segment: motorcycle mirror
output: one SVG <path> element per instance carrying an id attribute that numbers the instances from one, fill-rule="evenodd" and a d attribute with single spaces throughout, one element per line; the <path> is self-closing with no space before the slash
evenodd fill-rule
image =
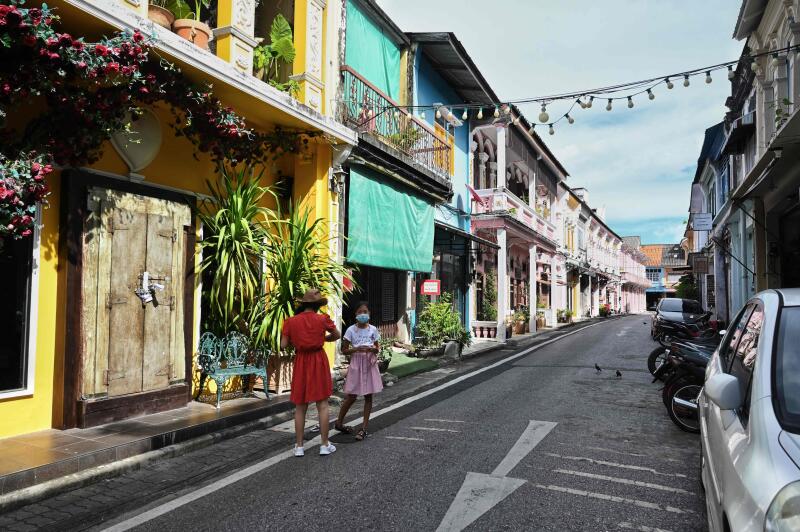
<path id="1" fill-rule="evenodd" d="M 724 330 L 721 330 L 717 333 L 722 337 L 724 337 L 727 331 L 726 329 L 722 329 Z"/>

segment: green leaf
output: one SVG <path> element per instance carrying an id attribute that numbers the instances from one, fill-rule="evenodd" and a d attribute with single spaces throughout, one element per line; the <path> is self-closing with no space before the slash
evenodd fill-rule
<path id="1" fill-rule="evenodd" d="M 273 42 L 272 49 L 277 58 L 287 63 L 292 63 L 295 58 L 296 52 L 292 38 L 288 37 L 289 38 L 283 38 Z"/>
<path id="2" fill-rule="evenodd" d="M 270 39 L 273 44 L 278 41 L 285 38 L 292 39 L 292 30 L 290 25 L 283 15 L 278 13 L 272 23 L 270 31 Z"/>
<path id="3" fill-rule="evenodd" d="M 193 15 L 193 11 L 189 5 L 185 0 L 170 0 L 167 7 L 171 12 L 175 15 L 176 19 L 185 19 L 189 18 Z"/>

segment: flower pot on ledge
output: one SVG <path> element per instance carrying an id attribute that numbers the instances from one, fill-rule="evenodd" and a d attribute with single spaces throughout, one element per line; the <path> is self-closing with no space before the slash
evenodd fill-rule
<path id="1" fill-rule="evenodd" d="M 207 50 L 209 41 L 212 35 L 212 30 L 207 24 L 193 19 L 176 19 L 172 25 L 173 31 L 181 37 L 192 42 L 199 47 Z"/>
<path id="2" fill-rule="evenodd" d="M 172 30 L 172 25 L 175 20 L 174 14 L 169 10 L 160 6 L 149 4 L 148 7 L 148 17 L 152 22 L 169 30 Z"/>

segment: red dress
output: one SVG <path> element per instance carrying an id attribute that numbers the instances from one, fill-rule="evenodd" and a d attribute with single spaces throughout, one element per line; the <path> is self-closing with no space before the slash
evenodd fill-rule
<path id="1" fill-rule="evenodd" d="M 328 358 L 323 348 L 325 334 L 336 329 L 335 325 L 328 315 L 314 312 L 302 312 L 285 320 L 283 327 L 283 335 L 288 336 L 290 343 L 295 347 L 295 353 L 290 400 L 293 404 L 305 404 L 325 400 L 331 395 L 333 387 Z"/>

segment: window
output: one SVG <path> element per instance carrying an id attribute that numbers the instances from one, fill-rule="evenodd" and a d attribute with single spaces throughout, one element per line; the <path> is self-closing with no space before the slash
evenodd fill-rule
<path id="1" fill-rule="evenodd" d="M 660 268 L 652 268 L 648 267 L 646 270 L 646 275 L 647 279 L 654 283 L 659 283 L 661 279 L 660 272 Z"/>
<path id="2" fill-rule="evenodd" d="M 707 207 L 708 211 L 713 217 L 716 213 L 716 188 L 713 182 L 709 187 L 708 199 L 708 203 Z"/>
<path id="3" fill-rule="evenodd" d="M 739 412 L 741 420 L 746 423 L 749 416 L 750 399 L 749 395 L 752 374 L 756 363 L 758 343 L 763 323 L 763 309 L 757 305 L 753 310 L 734 351 L 730 365 L 729 373 L 739 380 L 741 395 L 745 400 Z"/>
<path id="4" fill-rule="evenodd" d="M 0 307 L 0 319 L 6 326 L 0 338 L 0 397 L 30 393 L 32 364 L 29 340 L 31 335 L 30 308 L 32 297 L 33 259 L 34 237 L 18 240 L 6 240 L 0 244 L 0 274 L 7 281 Z"/>
<path id="5" fill-rule="evenodd" d="M 800 434 L 800 378 L 800 343 L 796 342 L 800 334 L 800 307 L 786 307 L 781 313 L 779 329 L 777 336 L 776 357 L 774 372 L 774 384 L 776 392 L 774 399 L 775 408 L 779 421 L 784 429 Z"/>
<path id="6" fill-rule="evenodd" d="M 577 236 L 578 245 L 578 249 L 582 250 L 586 250 L 586 245 L 585 241 L 584 232 L 583 228 L 578 227 Z"/>
<path id="7" fill-rule="evenodd" d="M 730 358 L 730 354 L 736 347 L 738 342 L 742 335 L 750 313 L 752 310 L 752 304 L 743 308 L 737 316 L 731 323 L 731 327 L 728 331 L 719 350 L 721 362 L 724 369 L 729 368 Z"/>

